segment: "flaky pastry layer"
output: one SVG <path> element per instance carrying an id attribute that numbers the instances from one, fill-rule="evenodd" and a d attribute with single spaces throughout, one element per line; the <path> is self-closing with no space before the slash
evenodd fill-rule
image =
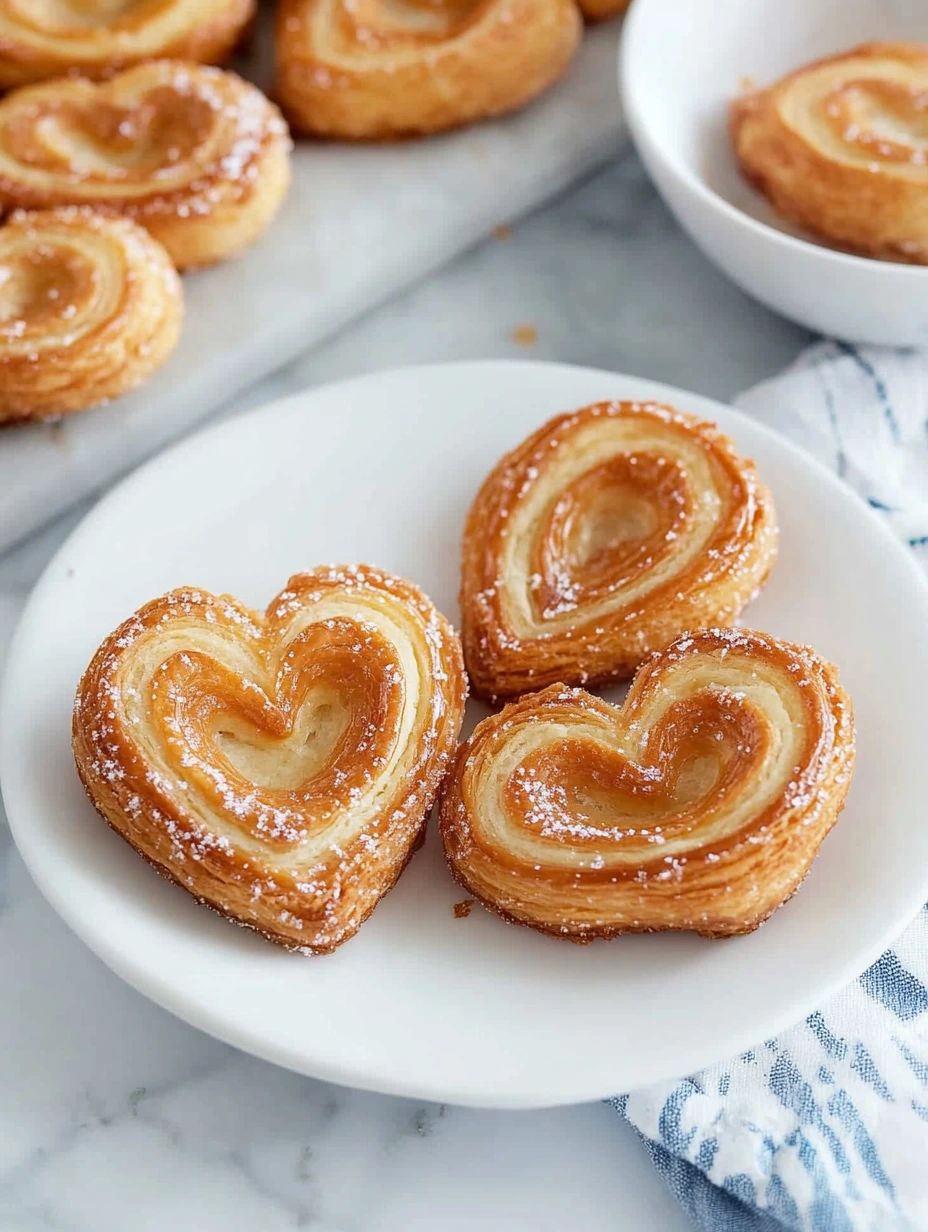
<path id="1" fill-rule="evenodd" d="M 550 683 L 581 684 L 629 677 L 648 654 L 666 645 L 683 629 L 733 621 L 767 576 L 776 555 L 777 535 L 773 500 L 750 462 L 738 456 L 729 440 L 715 426 L 665 406 L 634 402 L 603 402 L 553 419 L 501 460 L 484 483 L 471 508 L 464 532 L 460 599 L 465 656 L 472 685 L 481 696 L 509 698 Z"/>
<path id="2" fill-rule="evenodd" d="M 6 89 L 73 73 L 96 79 L 150 59 L 163 58 L 219 63 L 231 54 L 254 15 L 257 0 L 89 0 L 0 0 L 0 88 Z"/>
<path id="3" fill-rule="evenodd" d="M 311 953 L 329 952 L 351 937 L 398 878 L 417 844 L 459 734 L 466 692 L 460 645 L 452 629 L 418 587 L 368 566 L 323 568 L 294 577 L 261 615 L 233 599 L 185 587 L 147 604 L 103 642 L 79 685 L 73 721 L 73 754 L 87 793 L 102 817 L 157 869 L 206 905 L 288 947 Z"/>
<path id="4" fill-rule="evenodd" d="M 928 45 L 871 43 L 801 68 L 772 86 L 736 100 L 731 107 L 731 135 L 742 172 L 769 200 L 780 215 L 838 246 L 867 256 L 923 264 L 928 260 Z"/>
<path id="5" fill-rule="evenodd" d="M 82 79 L 61 79 L 13 91 L 0 102 L 0 207 L 42 208 L 74 204 L 133 218 L 162 242 L 179 269 L 207 265 L 237 254 L 263 232 L 280 206 L 289 184 L 289 134 L 279 111 L 257 89 L 234 74 L 216 68 L 184 62 L 158 61 L 137 66 L 101 84 Z"/>
<path id="6" fill-rule="evenodd" d="M 58 210 L 16 215 L 0 229 L 0 424 L 56 416 L 86 409 L 128 392 L 148 378 L 170 355 L 178 340 L 183 314 L 182 284 L 165 249 L 149 233 L 129 219 L 104 217 L 82 208 L 65 207 Z"/>
<path id="7" fill-rule="evenodd" d="M 433 132 L 516 109 L 543 91 L 562 74 L 578 45 L 582 22 L 573 0 L 282 0 L 277 15 L 275 94 L 294 130 L 327 136 L 372 139 Z"/>
<path id="8" fill-rule="evenodd" d="M 510 921 L 578 942 L 642 931 L 691 930 L 713 937 L 751 932 L 796 891 L 843 806 L 855 763 L 852 706 L 832 666 L 810 649 L 744 630 L 716 629 L 684 635 L 642 666 L 621 709 L 582 691 L 557 685 L 527 696 L 481 722 L 463 746 L 444 790 L 440 811 L 441 834 L 452 873 L 467 892 Z"/>

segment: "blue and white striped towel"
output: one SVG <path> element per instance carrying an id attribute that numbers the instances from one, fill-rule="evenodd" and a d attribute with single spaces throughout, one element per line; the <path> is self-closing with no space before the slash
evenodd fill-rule
<path id="1" fill-rule="evenodd" d="M 712 1232 L 903 1232 L 928 1230 L 928 904 L 896 944 L 853 984 L 795 1028 L 728 1062 L 686 1078 L 615 1098 L 615 1108 L 644 1136 L 654 1162 L 697 1225 Z M 845 478 L 916 552 L 928 570 L 928 357 L 910 352 L 891 352 L 827 342 L 814 346 L 786 373 L 747 392 L 737 402 L 747 412 L 787 435 Z"/>

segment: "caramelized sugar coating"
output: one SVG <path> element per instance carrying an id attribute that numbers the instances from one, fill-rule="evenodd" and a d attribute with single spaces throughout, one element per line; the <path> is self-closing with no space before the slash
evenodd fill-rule
<path id="1" fill-rule="evenodd" d="M 162 242 L 179 268 L 206 265 L 237 254 L 264 231 L 282 202 L 289 183 L 289 135 L 280 113 L 257 89 L 234 74 L 196 64 L 160 60 L 131 69 L 99 85 L 84 79 L 63 79 L 16 90 L 0 101 L 0 207 L 42 208 L 71 203 L 134 218 Z"/>
<path id="2" fill-rule="evenodd" d="M 736 154 L 744 175 L 765 194 L 780 215 L 836 245 L 866 256 L 923 264 L 928 260 L 928 45 L 872 43 L 801 68 L 769 88 L 738 99 L 731 108 L 731 129 Z"/>
<path id="3" fill-rule="evenodd" d="M 452 629 L 422 592 L 408 582 L 366 566 L 322 568 L 294 577 L 261 615 L 233 600 L 194 589 L 178 589 L 146 605 L 103 642 L 79 685 L 73 723 L 73 747 L 77 768 L 91 801 L 106 821 L 158 870 L 209 907 L 287 947 L 310 953 L 327 953 L 350 938 L 396 881 L 418 842 L 459 733 L 466 693 L 460 646 Z"/>
<path id="4" fill-rule="evenodd" d="M 729 440 L 715 426 L 656 403 L 606 402 L 556 417 L 502 459 L 484 483 L 469 513 L 463 541 L 461 604 L 466 662 L 474 690 L 483 696 L 508 698 L 553 682 L 579 684 L 629 677 L 650 652 L 665 646 L 684 629 L 733 621 L 764 581 L 775 559 L 777 540 L 774 506 L 752 463 L 738 456 Z"/>
<path id="5" fill-rule="evenodd" d="M 257 0 L 0 0 L 0 88 L 5 89 L 70 74 L 98 79 L 111 73 L 151 59 L 170 58 L 218 64 L 231 54 L 254 15 Z"/>
<path id="6" fill-rule="evenodd" d="M 535 97 L 561 76 L 578 45 L 582 24 L 574 0 L 282 0 L 277 16 L 275 94 L 295 131 L 334 137 L 372 139 L 433 132 L 516 109 Z"/>
<path id="7" fill-rule="evenodd" d="M 766 634 L 721 628 L 694 632 L 653 656 L 638 672 L 623 708 L 615 708 L 584 691 L 557 685 L 527 696 L 480 723 L 461 750 L 440 804 L 441 832 L 452 874 L 467 892 L 510 921 L 580 942 L 638 931 L 691 930 L 713 937 L 751 932 L 798 888 L 844 803 L 855 761 L 852 707 L 833 668 L 810 649 L 781 642 Z"/>
<path id="8" fill-rule="evenodd" d="M 110 218 L 72 207 L 16 216 L 0 229 L 0 423 L 45 418 L 83 410 L 124 394 L 147 379 L 170 355 L 178 340 L 183 313 L 182 285 L 165 249 L 143 229 L 128 219 Z"/>

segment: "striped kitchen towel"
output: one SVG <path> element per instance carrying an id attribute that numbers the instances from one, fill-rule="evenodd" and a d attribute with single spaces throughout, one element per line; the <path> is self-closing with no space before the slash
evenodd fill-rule
<path id="1" fill-rule="evenodd" d="M 902 1232 L 928 1230 L 928 904 L 897 943 L 854 983 L 794 1028 L 733 1059 L 683 1079 L 614 1098 L 614 1107 L 643 1135 L 653 1161 L 697 1226 L 715 1232 Z M 825 341 L 812 347 L 784 374 L 749 391 L 737 401 L 745 411 L 786 434 L 846 479 L 913 549 L 928 570 L 928 357 L 912 352 L 892 352 Z"/>

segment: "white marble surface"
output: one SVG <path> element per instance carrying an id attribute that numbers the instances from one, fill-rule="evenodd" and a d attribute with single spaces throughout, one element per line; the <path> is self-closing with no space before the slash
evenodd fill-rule
<path id="1" fill-rule="evenodd" d="M 70 935 L 34 889 L 2 826 L 0 837 L 0 1226 L 4 1232 L 165 1232 L 275 1232 L 303 1227 L 326 1232 L 407 1232 L 485 1228 L 495 1232 L 650 1232 L 674 1232 L 687 1226 L 634 1136 L 604 1105 L 519 1114 L 443 1108 L 331 1088 L 248 1058 L 179 1023 L 121 983 Z M 672 223 L 631 155 L 515 229 L 510 239 L 494 239 L 253 390 L 226 413 L 311 384 L 383 366 L 451 358 L 522 354 L 628 370 L 724 398 L 785 365 L 807 338 L 749 301 L 709 267 Z M 0 650 L 31 583 L 81 511 L 76 511 L 0 560 Z M 538 330 L 535 347 L 524 350 L 511 335 L 522 324 Z"/>

